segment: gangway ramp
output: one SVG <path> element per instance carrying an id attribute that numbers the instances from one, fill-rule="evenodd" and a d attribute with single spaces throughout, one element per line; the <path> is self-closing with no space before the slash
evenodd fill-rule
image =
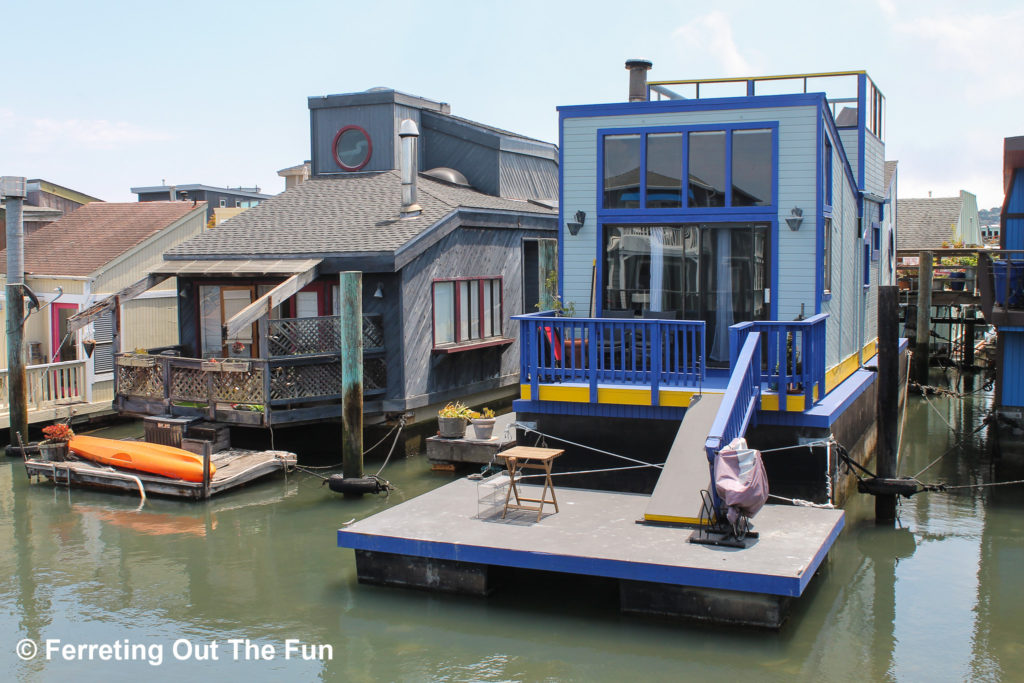
<path id="1" fill-rule="evenodd" d="M 704 394 L 694 397 L 685 413 L 644 514 L 644 521 L 660 523 L 699 524 L 702 504 L 701 491 L 710 485 L 710 473 L 705 446 L 706 440 L 723 399 L 723 394 Z"/>

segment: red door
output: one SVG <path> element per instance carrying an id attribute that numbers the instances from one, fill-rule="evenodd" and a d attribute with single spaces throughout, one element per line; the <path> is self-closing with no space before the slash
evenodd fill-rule
<path id="1" fill-rule="evenodd" d="M 51 337 L 50 358 L 49 362 L 53 363 L 78 360 L 78 353 L 75 335 L 68 333 L 68 320 L 78 309 L 77 304 L 61 303 L 53 303 L 51 307 Z"/>

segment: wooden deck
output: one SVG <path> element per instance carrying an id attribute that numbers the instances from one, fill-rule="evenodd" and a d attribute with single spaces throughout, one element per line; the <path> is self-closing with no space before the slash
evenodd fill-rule
<path id="1" fill-rule="evenodd" d="M 291 470 L 297 462 L 297 455 L 286 451 L 254 451 L 239 449 L 229 449 L 213 454 L 212 460 L 216 470 L 209 484 L 208 493 L 204 494 L 204 484 L 196 482 L 188 482 L 158 475 L 105 466 L 82 460 L 59 462 L 28 458 L 24 463 L 29 476 L 44 477 L 58 485 L 97 487 L 138 493 L 141 486 L 147 495 L 153 494 L 199 500 L 240 486 L 274 472 Z"/>

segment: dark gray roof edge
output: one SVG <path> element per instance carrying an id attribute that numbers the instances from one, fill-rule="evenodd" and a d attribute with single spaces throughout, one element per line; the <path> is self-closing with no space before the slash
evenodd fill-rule
<path id="1" fill-rule="evenodd" d="M 509 229 L 532 229 L 558 231 L 558 215 L 529 214 L 512 211 L 459 207 L 442 218 L 433 225 L 396 249 L 394 253 L 396 270 L 400 269 L 459 227 L 475 227 Z"/>
<path id="2" fill-rule="evenodd" d="M 558 154 L 557 145 L 530 138 L 465 119 L 448 115 L 441 115 L 424 112 L 421 116 L 421 122 L 424 127 L 490 148 L 549 159 L 557 160 Z"/>
<path id="3" fill-rule="evenodd" d="M 447 103 L 439 102 L 422 97 L 408 94 L 392 89 L 313 96 L 306 98 L 309 110 L 324 108 L 396 103 L 429 111 L 445 112 L 450 111 L 450 107 Z"/>

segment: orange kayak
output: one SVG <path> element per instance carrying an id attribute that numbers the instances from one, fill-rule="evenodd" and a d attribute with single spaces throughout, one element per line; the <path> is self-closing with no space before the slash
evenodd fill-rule
<path id="1" fill-rule="evenodd" d="M 170 446 L 134 441 L 128 441 L 76 435 L 69 441 L 69 449 L 77 455 L 99 463 L 160 475 L 192 482 L 203 482 L 203 457 L 191 452 Z M 210 466 L 210 477 L 217 470 L 211 461 Z"/>

